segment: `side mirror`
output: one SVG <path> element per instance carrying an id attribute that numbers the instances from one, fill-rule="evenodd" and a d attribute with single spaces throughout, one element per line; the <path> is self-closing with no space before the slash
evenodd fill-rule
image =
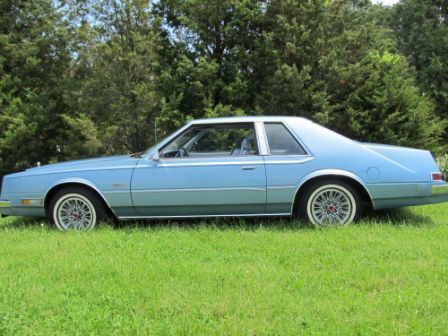
<path id="1" fill-rule="evenodd" d="M 159 152 L 157 149 L 151 156 L 151 160 L 156 161 L 160 161 L 160 157 Z"/>

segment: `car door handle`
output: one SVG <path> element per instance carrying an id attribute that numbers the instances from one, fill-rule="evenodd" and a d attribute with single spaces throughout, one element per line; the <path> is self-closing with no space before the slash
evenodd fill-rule
<path id="1" fill-rule="evenodd" d="M 246 166 L 241 166 L 241 169 L 244 170 L 254 170 L 256 167 L 256 165 L 244 165 Z"/>

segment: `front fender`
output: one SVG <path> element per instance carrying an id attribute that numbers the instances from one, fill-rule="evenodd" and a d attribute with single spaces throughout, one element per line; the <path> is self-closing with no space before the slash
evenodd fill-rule
<path id="1" fill-rule="evenodd" d="M 57 180 L 57 181 L 51 184 L 51 185 L 46 191 L 44 195 L 44 204 L 47 205 L 48 200 L 49 196 L 54 188 L 57 188 L 66 185 L 74 184 L 87 187 L 91 189 L 97 193 L 102 199 L 112 212 L 113 210 L 110 203 L 98 186 L 94 183 L 86 179 L 82 178 L 65 178 L 63 179 Z"/>

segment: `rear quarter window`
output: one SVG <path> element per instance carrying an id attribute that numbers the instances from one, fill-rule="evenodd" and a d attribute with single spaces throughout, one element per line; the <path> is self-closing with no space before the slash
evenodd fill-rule
<path id="1" fill-rule="evenodd" d="M 269 147 L 270 153 L 272 155 L 303 155 L 307 153 L 302 146 L 298 142 L 285 126 L 281 123 L 265 123 L 265 130 Z"/>

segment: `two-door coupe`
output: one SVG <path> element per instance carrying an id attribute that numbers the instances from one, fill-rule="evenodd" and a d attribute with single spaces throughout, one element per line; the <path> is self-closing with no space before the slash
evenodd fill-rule
<path id="1" fill-rule="evenodd" d="M 122 220 L 160 218 L 234 216 L 288 216 L 298 213 L 317 226 L 346 225 L 357 219 L 364 208 L 382 209 L 448 201 L 448 187 L 429 151 L 387 145 L 363 143 L 351 140 L 304 118 L 292 117 L 236 117 L 196 120 L 190 122 L 155 146 L 140 154 L 67 162 L 36 167 L 4 177 L 0 197 L 0 212 L 7 215 L 50 217 L 59 229 L 92 229 L 99 220 L 109 216 Z"/>

